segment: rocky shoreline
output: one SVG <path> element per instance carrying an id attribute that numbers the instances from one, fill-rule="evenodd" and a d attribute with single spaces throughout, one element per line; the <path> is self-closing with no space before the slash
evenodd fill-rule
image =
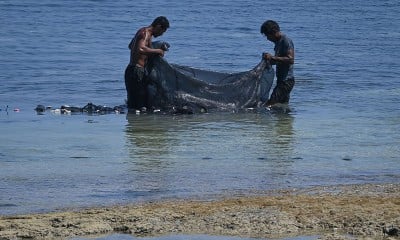
<path id="1" fill-rule="evenodd" d="M 44 214 L 34 214 L 10 216 L 0 216 L 0 239 L 66 239 L 78 236 L 90 236 L 102 234 L 123 233 L 131 234 L 135 236 L 153 236 L 171 234 L 201 234 L 220 235 L 261 238 L 281 238 L 310 235 L 318 235 L 322 239 L 400 239 L 398 230 L 400 226 L 400 184 L 358 185 L 332 186 L 303 189 L 280 190 L 256 196 L 240 197 L 226 197 L 211 201 L 189 200 L 166 201 L 99 208 L 83 209 L 78 211 L 56 212 Z"/>

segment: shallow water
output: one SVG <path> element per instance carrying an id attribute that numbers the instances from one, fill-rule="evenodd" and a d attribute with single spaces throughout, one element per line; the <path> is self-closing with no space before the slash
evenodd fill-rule
<path id="1" fill-rule="evenodd" d="M 16 214 L 174 198 L 198 198 L 211 199 L 223 195 L 237 195 L 256 194 L 272 189 L 355 183 L 399 182 L 400 108 L 399 53 L 400 41 L 400 4 L 390 1 L 331 1 L 324 3 L 315 0 L 296 2 L 248 1 L 218 2 L 202 1 L 170 2 L 152 1 L 161 8 L 151 9 L 139 1 L 57 1 L 20 1 L 0 1 L 0 20 L 3 33 L 0 40 L 0 214 Z M 273 46 L 259 32 L 259 27 L 264 20 L 271 18 L 280 22 L 283 31 L 293 39 L 296 49 L 296 84 L 289 107 L 294 111 L 287 114 L 257 113 L 220 113 L 180 116 L 115 114 L 105 115 L 63 115 L 53 114 L 37 115 L 33 110 L 38 103 L 58 107 L 64 104 L 82 107 L 89 102 L 111 106 L 123 104 L 125 99 L 123 73 L 129 57 L 127 45 L 136 29 L 151 22 L 157 15 L 165 15 L 170 19 L 171 27 L 161 39 L 170 42 L 171 48 L 165 57 L 169 62 L 218 71 L 232 72 L 249 70 L 257 64 L 263 51 L 272 51 Z"/>

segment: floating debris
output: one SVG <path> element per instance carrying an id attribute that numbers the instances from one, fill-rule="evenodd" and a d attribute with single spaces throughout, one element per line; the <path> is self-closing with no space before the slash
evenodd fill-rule
<path id="1" fill-rule="evenodd" d="M 45 106 L 41 104 L 37 105 L 35 109 L 34 109 L 39 115 L 43 115 L 46 111 L 49 111 L 55 114 L 80 114 L 84 113 L 91 114 L 98 114 L 125 113 L 127 110 L 126 105 L 121 105 L 113 107 L 110 107 L 102 105 L 96 105 L 92 103 L 89 103 L 83 107 L 79 107 L 66 105 L 62 105 L 59 109 L 54 109 L 50 106 L 45 107 Z"/>

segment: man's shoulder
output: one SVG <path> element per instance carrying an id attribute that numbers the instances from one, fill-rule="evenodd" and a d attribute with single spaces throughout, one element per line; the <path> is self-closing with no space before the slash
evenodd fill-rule
<path id="1" fill-rule="evenodd" d="M 282 32 L 281 37 L 280 43 L 289 47 L 294 47 L 294 45 L 292 39 L 285 34 L 283 33 Z"/>
<path id="2" fill-rule="evenodd" d="M 281 36 L 281 40 L 286 41 L 292 42 L 292 39 L 289 37 L 284 33 L 282 33 Z"/>
<path id="3" fill-rule="evenodd" d="M 136 36 L 140 38 L 140 37 L 144 37 L 149 30 L 147 27 L 143 27 L 141 28 L 137 31 Z"/>

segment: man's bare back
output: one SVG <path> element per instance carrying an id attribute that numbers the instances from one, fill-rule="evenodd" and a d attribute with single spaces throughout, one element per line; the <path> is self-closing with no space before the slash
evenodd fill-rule
<path id="1" fill-rule="evenodd" d="M 130 58 L 130 62 L 129 64 L 133 66 L 137 65 L 143 67 L 145 66 L 147 62 L 148 56 L 153 54 L 157 54 L 161 56 L 164 56 L 164 51 L 161 49 L 152 49 L 151 47 L 151 43 L 153 35 L 158 36 L 158 32 L 153 29 L 155 28 L 149 27 L 144 27 L 140 29 L 139 29 L 136 34 L 134 38 L 130 44 L 129 47 L 131 50 Z"/>
<path id="2" fill-rule="evenodd" d="M 142 67 L 146 66 L 147 58 L 149 58 L 145 55 L 140 53 L 139 46 L 144 44 L 145 46 L 149 46 L 150 48 L 150 38 L 147 36 L 151 36 L 145 26 L 144 28 L 139 29 L 136 34 L 133 40 L 129 46 L 131 50 L 130 58 L 130 62 L 129 64 L 133 66 L 138 65 Z"/>

